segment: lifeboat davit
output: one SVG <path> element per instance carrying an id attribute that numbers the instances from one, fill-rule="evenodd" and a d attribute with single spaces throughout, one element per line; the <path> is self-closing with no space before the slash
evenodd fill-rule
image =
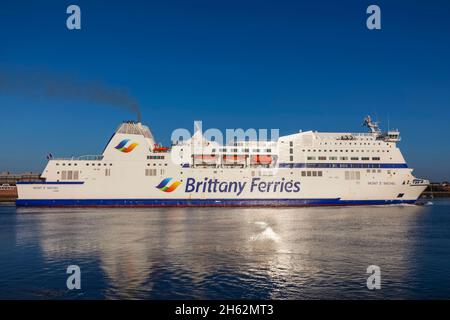
<path id="1" fill-rule="evenodd" d="M 268 165 L 272 163 L 272 156 L 268 155 L 254 155 L 256 156 L 252 156 L 251 161 L 252 164 L 264 164 Z"/>
<path id="2" fill-rule="evenodd" d="M 215 163 L 217 161 L 218 157 L 215 155 L 194 155 L 194 159 L 196 162 L 209 163 Z"/>

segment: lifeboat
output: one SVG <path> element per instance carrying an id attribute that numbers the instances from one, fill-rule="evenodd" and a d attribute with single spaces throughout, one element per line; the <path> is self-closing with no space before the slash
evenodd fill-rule
<path id="1" fill-rule="evenodd" d="M 168 152 L 169 148 L 170 147 L 163 147 L 161 144 L 157 145 L 159 144 L 154 144 L 153 152 Z"/>
<path id="2" fill-rule="evenodd" d="M 218 157 L 215 155 L 194 155 L 194 158 L 195 162 L 210 163 L 215 163 L 217 161 Z"/>
<path id="3" fill-rule="evenodd" d="M 223 157 L 223 161 L 226 163 L 240 163 L 245 162 L 245 156 L 241 155 L 224 155 Z"/>
<path id="4" fill-rule="evenodd" d="M 268 155 L 254 155 L 256 156 L 252 156 L 251 161 L 252 164 L 263 164 L 268 165 L 272 163 L 272 156 Z"/>

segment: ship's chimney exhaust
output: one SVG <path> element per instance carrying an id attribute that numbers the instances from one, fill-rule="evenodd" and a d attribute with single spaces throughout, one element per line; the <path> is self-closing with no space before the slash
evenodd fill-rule
<path id="1" fill-rule="evenodd" d="M 0 92 L 36 97 L 43 97 L 71 101 L 84 101 L 92 103 L 114 106 L 133 112 L 136 116 L 136 120 L 139 124 L 142 120 L 139 104 L 135 98 L 130 95 L 126 91 L 111 87 L 103 83 L 82 81 L 71 76 L 52 73 L 45 70 L 12 70 L 0 68 Z"/>

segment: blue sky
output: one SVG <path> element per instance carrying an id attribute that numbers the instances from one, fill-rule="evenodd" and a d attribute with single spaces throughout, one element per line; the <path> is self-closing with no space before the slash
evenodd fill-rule
<path id="1" fill-rule="evenodd" d="M 140 102 L 144 120 L 151 128 L 158 141 L 168 144 L 173 128 L 192 128 L 194 120 L 203 120 L 203 128 L 279 128 L 282 134 L 311 129 L 322 131 L 360 131 L 363 116 L 370 114 L 381 121 L 382 128 L 399 128 L 403 139 L 400 145 L 410 166 L 415 168 L 416 175 L 437 180 L 450 180 L 450 133 L 448 124 L 450 109 L 450 1 L 279 1 L 192 0 L 188 1 L 16 1 L 2 2 L 0 13 L 0 69 L 43 70 L 76 77 L 84 81 L 97 81 L 126 90 Z M 45 155 L 50 152 L 58 156 L 65 156 L 100 153 L 111 134 L 122 120 L 134 118 L 132 113 L 105 105 L 59 99 L 34 98 L 0 91 L 0 134 L 3 138 L 0 156 L 0 171 L 41 171 L 46 162 Z M 382 12 L 382 30 L 370 31 L 365 27 L 366 7 L 371 4 L 379 4 Z M 82 14 L 82 30 L 70 32 L 66 27 L 66 9 L 69 4 L 79 4 Z"/>

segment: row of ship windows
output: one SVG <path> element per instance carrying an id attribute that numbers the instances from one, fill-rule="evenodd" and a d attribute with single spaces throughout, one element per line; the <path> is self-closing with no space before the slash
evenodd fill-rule
<path id="1" fill-rule="evenodd" d="M 63 170 L 65 171 L 57 172 L 57 174 L 61 174 L 61 180 L 79 180 L 80 172 L 81 171 L 73 170 L 67 170 L 69 171 Z M 165 169 L 145 169 L 145 176 L 157 176 L 159 171 L 159 175 L 164 175 L 165 173 Z M 111 176 L 111 169 L 105 169 L 104 174 L 105 172 L 105 176 Z"/>
<path id="2" fill-rule="evenodd" d="M 113 165 L 112 163 L 108 164 L 106 163 L 102 163 L 98 162 L 100 163 L 95 163 L 89 164 L 91 163 L 86 163 L 85 166 L 91 166 L 89 165 L 96 166 L 109 166 L 107 165 L 111 166 Z M 72 166 L 72 163 L 67 163 L 67 166 Z M 78 166 L 78 163 L 73 163 L 73 166 Z M 66 163 L 63 163 L 60 165 L 65 166 L 66 166 Z M 59 166 L 60 164 L 61 163 L 56 163 L 56 166 Z"/>
<path id="3" fill-rule="evenodd" d="M 239 152 L 239 149 L 235 148 L 229 149 L 225 148 L 221 148 L 220 150 L 219 148 L 219 152 Z M 256 148 L 258 149 L 252 149 L 252 152 L 257 152 L 255 153 L 262 152 L 272 152 L 272 149 L 262 149 Z M 250 150 L 249 148 L 243 148 L 245 149 L 241 149 L 241 152 L 247 153 L 251 151 Z M 212 150 L 212 153 L 215 153 L 216 151 L 216 149 L 214 147 Z"/>
<path id="4" fill-rule="evenodd" d="M 361 171 L 345 171 L 345 180 L 360 180 L 361 173 L 359 172 Z M 371 170 L 369 169 L 365 172 L 370 173 L 382 173 L 382 170 L 378 169 L 373 169 Z M 387 174 L 391 174 L 391 170 L 387 170 Z M 395 175 L 395 172 L 394 173 Z"/>
<path id="5" fill-rule="evenodd" d="M 342 149 L 338 150 L 328 150 L 330 152 L 342 152 L 340 153 L 347 152 L 365 152 L 364 149 L 358 150 L 360 149 L 355 150 L 351 149 Z M 308 149 L 302 149 L 302 152 L 322 152 L 327 152 L 327 151 L 325 148 L 324 150 L 320 149 L 316 150 L 315 148 L 314 150 Z M 365 150 L 369 153 L 370 152 L 390 152 L 389 150 L 377 149 L 379 150 L 372 149 L 374 150 Z M 291 155 L 293 153 L 293 149 L 291 147 L 290 151 Z"/>
<path id="6" fill-rule="evenodd" d="M 69 170 L 67 171 L 65 170 L 57 173 L 61 175 L 61 180 L 75 180 L 73 181 L 79 180 L 80 175 L 80 171 L 76 170 Z M 345 171 L 345 180 L 360 180 L 360 171 Z M 312 171 L 306 170 L 308 171 L 301 171 L 301 177 L 323 177 L 323 171 Z M 159 170 L 159 175 L 165 175 L 165 169 L 145 169 L 145 176 L 157 176 Z M 380 173 L 382 172 L 379 168 L 378 170 L 372 169 L 374 170 L 367 170 L 367 173 Z M 111 169 L 105 169 L 105 176 L 111 176 Z M 252 176 L 256 175 L 255 171 L 252 171 Z M 392 173 L 388 169 L 388 174 Z M 214 173 L 218 173 L 215 170 Z M 405 184 L 405 182 L 402 183 Z"/>
<path id="7" fill-rule="evenodd" d="M 94 167 L 97 165 L 93 163 L 92 162 L 92 166 Z M 102 166 L 102 164 L 100 163 L 98 163 L 97 166 Z M 106 163 L 104 163 L 103 166 L 108 166 L 108 164 Z M 76 166 L 79 164 L 75 163 L 72 165 Z M 90 166 L 90 164 L 88 163 L 86 163 L 86 166 Z M 56 166 L 58 166 L 61 164 L 57 163 L 56 162 Z M 62 162 L 62 166 L 64 166 L 67 164 L 63 163 Z M 70 163 L 66 165 L 70 166 L 73 164 Z M 156 163 L 153 163 L 153 166 L 156 166 Z M 169 164 L 165 163 L 164 166 L 166 166 Z M 159 163 L 159 167 L 160 166 L 163 164 Z M 109 164 L 109 166 L 112 166 L 112 164 Z M 150 164 L 147 164 L 147 166 L 150 166 Z M 161 158 L 164 159 L 164 158 L 165 157 Z"/>
<path id="8" fill-rule="evenodd" d="M 324 161 L 328 159 L 326 158 L 328 157 L 321 156 L 317 157 L 313 156 L 309 156 L 308 155 L 307 160 L 312 161 L 318 160 L 320 161 Z M 351 157 L 350 156 L 350 160 L 355 161 L 360 160 L 360 158 L 358 157 Z M 333 160 L 338 160 L 338 157 L 332 156 L 333 157 L 329 157 L 328 160 L 332 161 Z M 361 157 L 361 160 L 364 161 L 368 161 L 371 159 L 368 157 Z M 372 157 L 372 160 L 375 161 L 380 161 L 380 157 Z M 347 157 L 339 157 L 340 160 L 347 161 L 349 158 Z M 290 156 L 289 160 L 292 161 L 294 161 L 294 157 L 292 156 Z"/>
<path id="9" fill-rule="evenodd" d="M 301 171 L 301 176 L 304 177 L 322 177 L 323 175 L 323 171 L 311 171 L 307 170 L 305 171 Z M 348 180 L 360 180 L 360 172 L 358 171 L 346 171 L 345 174 L 345 179 Z M 166 170 L 162 169 L 158 170 L 159 169 L 146 169 L 145 172 L 145 176 L 157 176 L 159 171 L 159 175 L 164 175 Z M 257 172 L 253 171 L 251 172 L 252 178 L 254 175 L 255 177 Z M 381 173 L 381 170 L 372 170 L 372 171 L 373 173 L 377 172 Z M 371 170 L 367 170 L 368 174 L 369 172 L 370 174 Z M 214 170 L 214 174 L 218 173 Z M 180 172 L 181 175 L 184 172 Z M 293 174 L 293 172 L 290 173 Z"/>
<path id="10" fill-rule="evenodd" d="M 348 142 L 350 143 L 342 142 L 330 142 L 329 145 L 358 145 L 358 142 Z M 381 142 L 375 143 L 377 142 L 372 143 L 368 142 L 359 142 L 359 145 L 369 145 L 374 146 L 372 145 L 377 145 L 381 146 Z M 328 143 L 326 142 L 320 142 L 320 145 L 328 145 Z M 290 147 L 293 147 L 293 141 L 290 141 L 289 143 Z M 389 147 L 391 147 L 390 145 Z"/>
<path id="11" fill-rule="evenodd" d="M 220 147 L 219 152 L 226 153 L 235 153 L 240 152 L 249 153 L 251 149 L 247 148 L 241 149 L 236 148 L 232 148 L 228 149 L 229 148 L 221 148 Z M 262 149 L 258 148 L 256 149 L 252 149 L 253 154 L 254 153 L 265 152 L 272 152 L 272 149 Z M 214 148 L 210 150 L 212 153 L 216 153 L 217 151 L 218 150 Z M 183 150 L 184 149 L 180 149 L 181 153 Z"/>
<path id="12" fill-rule="evenodd" d="M 81 171 L 75 170 L 64 170 L 60 172 L 58 170 L 57 174 L 61 176 L 61 180 L 79 180 Z M 104 170 L 105 176 L 111 176 L 111 169 L 108 168 Z"/>
<path id="13" fill-rule="evenodd" d="M 327 160 L 327 158 L 328 157 L 322 156 L 320 156 L 316 158 L 315 156 L 309 156 L 308 155 L 307 160 Z M 360 160 L 360 158 L 358 157 L 351 157 L 350 156 L 350 160 L 355 161 Z M 369 161 L 370 159 L 370 157 L 361 157 L 361 160 L 364 161 Z M 338 160 L 338 157 L 334 156 L 332 156 L 328 158 L 329 160 Z M 375 161 L 380 161 L 380 157 L 372 157 L 372 160 Z M 349 159 L 348 157 L 340 157 L 339 159 L 344 161 Z"/>
<path id="14" fill-rule="evenodd" d="M 304 176 L 310 177 L 310 176 L 314 177 L 318 176 L 316 177 L 321 177 L 323 176 L 323 172 L 321 171 L 302 171 L 301 174 L 301 176 L 306 177 Z"/>
<path id="15" fill-rule="evenodd" d="M 242 152 L 246 153 L 250 152 L 250 149 L 242 149 L 240 150 L 236 148 L 232 149 L 219 149 L 220 152 L 228 152 L 233 153 Z M 333 152 L 333 150 L 321 149 L 316 150 L 316 149 L 310 150 L 312 149 L 302 149 L 302 152 Z M 360 150 L 359 149 L 355 150 L 351 149 L 344 149 L 346 150 L 340 149 L 342 150 L 334 150 L 334 152 L 365 152 L 364 148 Z M 272 149 L 252 149 L 252 152 L 258 153 L 259 152 L 272 152 Z M 367 152 L 390 152 L 389 150 L 385 150 L 381 149 L 375 150 L 367 150 Z M 147 159 L 164 159 L 164 156 L 148 156 Z M 289 151 L 291 155 L 295 151 L 293 150 L 292 145 Z M 213 148 L 210 153 L 215 153 L 217 150 Z M 182 148 L 181 151 L 183 151 Z"/>
<path id="16" fill-rule="evenodd" d="M 274 141 L 262 141 L 254 140 L 251 142 L 258 142 L 258 143 L 260 147 L 263 146 L 268 147 L 277 143 Z M 248 146 L 248 144 L 251 140 L 247 137 L 246 136 L 245 142 L 238 142 L 236 141 L 228 145 L 235 146 Z M 256 146 L 258 146 L 257 144 Z"/>
<path id="17" fill-rule="evenodd" d="M 337 142 L 331 143 L 331 142 L 328 144 L 333 145 L 358 145 L 358 143 L 357 142 L 351 143 L 353 142 L 345 143 L 339 142 L 338 144 Z M 365 143 L 359 142 L 359 145 L 381 145 L 381 143 L 380 142 L 376 143 Z M 325 144 L 323 145 L 327 145 L 327 142 L 323 143 L 321 141 L 320 145 Z"/>
<path id="18" fill-rule="evenodd" d="M 165 170 L 163 169 L 157 170 L 159 169 L 146 169 L 145 172 L 145 176 L 157 176 L 158 174 L 158 170 L 160 175 L 164 175 L 165 174 Z M 304 176 L 311 177 L 309 176 L 316 177 L 321 177 L 323 176 L 323 172 L 321 171 L 302 171 L 301 174 L 301 176 L 306 177 Z M 252 176 L 255 176 L 257 172 L 253 171 L 252 171 Z M 218 173 L 216 172 L 218 171 L 214 171 L 214 174 Z M 180 174 L 183 174 L 183 172 L 180 172 Z"/>

